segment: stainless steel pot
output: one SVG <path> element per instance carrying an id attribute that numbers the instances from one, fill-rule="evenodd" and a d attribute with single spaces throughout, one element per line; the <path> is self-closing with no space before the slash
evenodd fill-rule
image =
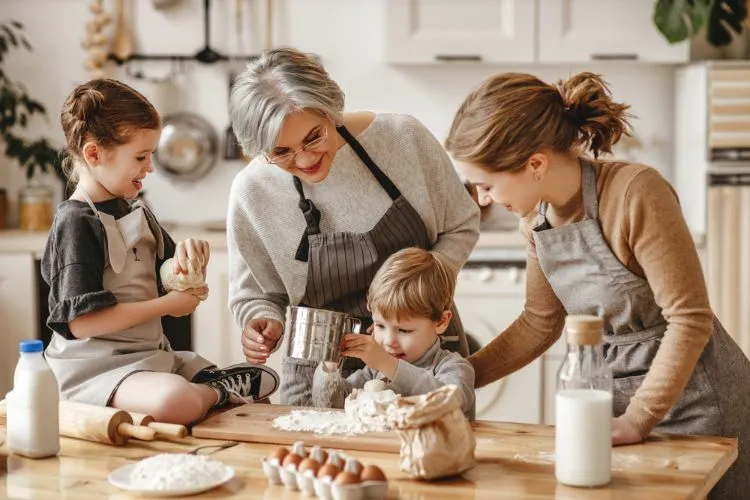
<path id="1" fill-rule="evenodd" d="M 340 344 L 344 335 L 348 333 L 360 333 L 361 321 L 344 313 L 298 306 L 288 306 L 286 316 L 285 335 L 289 336 L 286 353 L 288 357 L 312 361 L 320 361 L 338 362 L 340 358 Z"/>
<path id="2" fill-rule="evenodd" d="M 178 181 L 192 181 L 202 178 L 213 168 L 217 161 L 219 150 L 219 142 L 217 133 L 210 123 L 202 117 L 192 113 L 181 112 L 167 115 L 163 119 L 162 134 L 154 158 L 155 167 L 166 176 Z"/>

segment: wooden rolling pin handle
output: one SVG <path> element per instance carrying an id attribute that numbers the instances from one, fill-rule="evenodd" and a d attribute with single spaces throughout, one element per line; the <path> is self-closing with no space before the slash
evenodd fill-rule
<path id="1" fill-rule="evenodd" d="M 152 429 L 159 435 L 161 435 L 178 438 L 183 438 L 187 436 L 188 432 L 187 428 L 183 425 L 167 423 L 156 422 L 148 423 L 148 428 Z"/>
<path id="2" fill-rule="evenodd" d="M 150 441 L 154 440 L 156 432 L 151 428 L 143 426 L 137 426 L 124 422 L 118 425 L 117 429 L 117 433 L 122 436 L 126 436 L 145 441 Z"/>

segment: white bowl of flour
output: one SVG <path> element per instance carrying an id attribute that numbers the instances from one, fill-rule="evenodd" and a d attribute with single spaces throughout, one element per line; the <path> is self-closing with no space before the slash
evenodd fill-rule
<path id="1" fill-rule="evenodd" d="M 123 466 L 110 473 L 108 480 L 110 484 L 124 490 L 142 495 L 154 497 L 168 497 L 192 495 L 217 487 L 231 480 L 235 474 L 233 468 L 204 456 L 165 453 L 150 457 L 133 464 Z"/>

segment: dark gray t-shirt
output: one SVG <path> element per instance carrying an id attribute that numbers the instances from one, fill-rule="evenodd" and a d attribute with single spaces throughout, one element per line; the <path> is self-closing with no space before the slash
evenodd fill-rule
<path id="1" fill-rule="evenodd" d="M 116 304 L 117 300 L 113 293 L 103 288 L 103 275 L 106 262 L 105 257 L 106 237 L 103 225 L 86 202 L 75 200 L 66 200 L 58 205 L 54 221 L 47 240 L 41 266 L 42 277 L 51 289 L 48 301 L 50 314 L 46 323 L 51 329 L 69 339 L 75 338 L 70 331 L 68 323 L 75 318 Z M 131 204 L 122 197 L 94 204 L 98 210 L 118 219 L 131 212 Z M 175 242 L 157 222 L 157 227 L 151 227 L 152 231 L 162 231 L 164 243 L 164 258 L 156 261 L 155 274 L 160 292 L 162 289 L 158 271 L 163 261 L 173 256 L 175 251 Z"/>

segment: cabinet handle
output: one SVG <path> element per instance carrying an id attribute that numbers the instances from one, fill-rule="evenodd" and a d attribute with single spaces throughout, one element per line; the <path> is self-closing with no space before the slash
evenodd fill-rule
<path id="1" fill-rule="evenodd" d="M 482 56 L 478 55 L 461 55 L 439 54 L 435 56 L 435 60 L 442 62 L 482 62 Z"/>
<path id="2" fill-rule="evenodd" d="M 591 59 L 597 61 L 620 61 L 627 60 L 634 61 L 639 59 L 638 54 L 630 53 L 613 53 L 609 54 L 591 54 Z"/>

